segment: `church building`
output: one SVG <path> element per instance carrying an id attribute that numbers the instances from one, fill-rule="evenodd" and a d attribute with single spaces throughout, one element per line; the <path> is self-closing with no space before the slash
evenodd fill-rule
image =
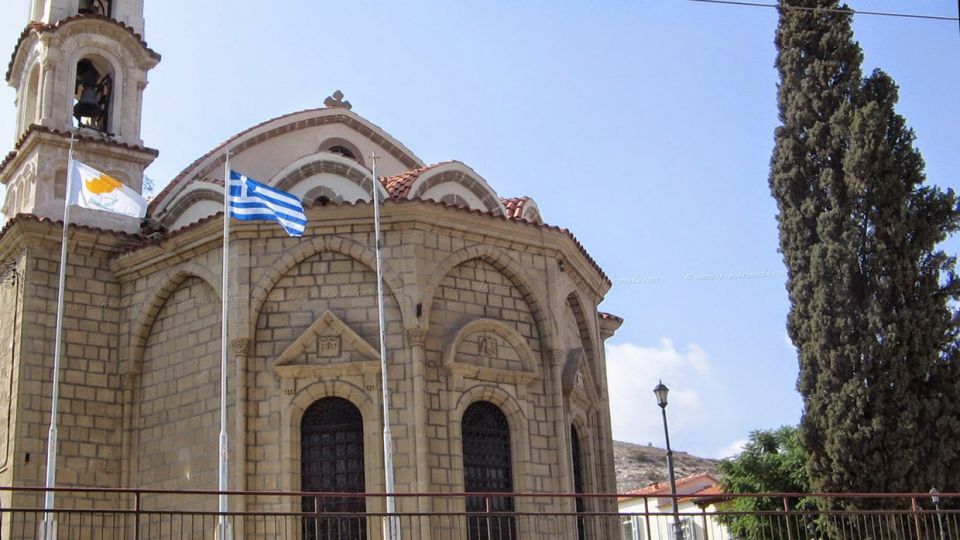
<path id="1" fill-rule="evenodd" d="M 596 310 L 612 283 L 569 230 L 546 224 L 531 197 L 504 198 L 468 165 L 454 160 L 428 165 L 392 135 L 359 115 L 338 91 L 319 108 L 290 113 L 252 126 L 199 156 L 151 200 L 144 220 L 97 210 L 70 209 L 59 399 L 58 486 L 192 490 L 217 490 L 222 301 L 228 302 L 230 490 L 382 493 L 385 488 L 380 344 L 372 196 L 381 198 L 386 362 L 397 493 L 476 492 L 559 493 L 612 493 L 616 491 L 604 345 L 623 320 Z M 5 81 L 16 90 L 17 124 L 13 148 L 0 162 L 7 220 L 0 239 L 0 486 L 43 486 L 50 414 L 62 224 L 70 144 L 76 158 L 142 193 L 144 171 L 159 154 L 141 140 L 141 109 L 149 73 L 161 58 L 144 40 L 143 0 L 32 0 L 30 18 L 12 53 Z M 302 199 L 308 222 L 303 237 L 289 237 L 275 222 L 231 222 L 229 290 L 222 290 L 224 161 L 229 151 L 231 168 Z M 616 512 L 615 499 L 529 499 L 503 499 L 501 510 L 524 512 Z M 230 498 L 231 511 L 301 511 L 301 500 L 250 496 Z M 406 512 L 464 511 L 472 499 L 400 498 L 397 509 Z M 578 522 L 556 538 L 614 538 L 617 533 L 596 521 Z M 197 510 L 216 511 L 216 496 L 153 498 L 156 507 L 190 504 Z M 340 511 L 383 511 L 383 499 L 348 499 Z M 2 506 L 39 504 L 36 496 L 2 493 Z M 450 538 L 427 522 L 409 538 Z M 94 494 L 57 496 L 57 506 L 80 506 Z M 514 528 L 489 538 L 525 538 L 522 524 Z M 378 538 L 379 532 L 363 529 L 354 538 Z M 8 519 L 0 537 L 13 538 Z M 278 537 L 249 530 L 244 537 Z M 373 182 L 371 155 L 378 156 Z"/>

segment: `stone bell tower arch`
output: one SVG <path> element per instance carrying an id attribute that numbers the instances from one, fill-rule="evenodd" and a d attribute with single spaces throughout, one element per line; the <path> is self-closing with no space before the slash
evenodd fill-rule
<path id="1" fill-rule="evenodd" d="M 141 191 L 144 170 L 157 155 L 157 151 L 144 147 L 140 137 L 142 102 L 148 71 L 158 64 L 160 56 L 149 47 L 144 39 L 143 0 L 31 0 L 30 19 L 14 49 L 6 76 L 6 82 L 16 90 L 17 122 L 13 149 L 0 164 L 0 181 L 8 188 L 3 210 L 9 219 L 22 212 L 61 220 L 66 186 L 67 151 L 71 135 L 75 141 L 76 158 L 120 180 L 137 191 Z M 140 226 L 135 220 L 91 211 L 80 212 L 72 219 L 77 223 L 133 232 Z"/>

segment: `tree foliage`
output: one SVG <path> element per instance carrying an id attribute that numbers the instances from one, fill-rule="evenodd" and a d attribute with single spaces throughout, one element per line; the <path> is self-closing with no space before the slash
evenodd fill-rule
<path id="1" fill-rule="evenodd" d="M 809 484 L 805 468 L 807 456 L 799 444 L 797 427 L 785 426 L 775 430 L 762 430 L 752 432 L 746 445 L 740 454 L 734 458 L 721 460 L 718 465 L 721 476 L 720 480 L 724 493 L 809 493 Z M 784 509 L 783 497 L 747 497 L 733 499 L 730 510 L 749 514 L 723 514 L 718 517 L 728 528 L 734 537 L 748 539 L 773 538 L 787 538 L 786 531 L 773 530 L 785 523 L 754 514 L 759 511 L 780 511 Z M 790 509 L 804 509 L 811 505 L 805 498 L 787 498 Z"/>
<path id="2" fill-rule="evenodd" d="M 782 4 L 812 9 L 781 9 L 776 38 L 780 121 L 771 164 L 770 187 L 779 209 L 780 248 L 788 271 L 787 287 L 791 303 L 787 330 L 799 353 L 800 371 L 797 386 L 805 402 L 799 440 L 809 456 L 807 466 L 812 490 L 822 492 L 922 492 L 935 485 L 942 491 L 960 491 L 960 476 L 949 473 L 960 468 L 960 359 L 958 345 L 960 283 L 954 275 L 955 261 L 936 247 L 960 226 L 960 211 L 955 194 L 925 184 L 923 159 L 913 146 L 914 134 L 895 110 L 899 89 L 889 76 L 878 70 L 865 79 L 861 76 L 862 51 L 853 38 L 850 15 L 826 10 L 839 7 L 835 0 L 781 0 Z"/>

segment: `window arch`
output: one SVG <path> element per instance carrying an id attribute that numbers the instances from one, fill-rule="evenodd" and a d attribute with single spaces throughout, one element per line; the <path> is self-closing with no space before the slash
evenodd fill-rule
<path id="1" fill-rule="evenodd" d="M 363 419 L 358 408 L 344 398 L 328 397 L 314 402 L 305 412 L 301 421 L 301 490 L 307 492 L 363 492 L 365 488 L 364 474 Z M 320 514 L 329 512 L 356 513 L 358 517 L 329 517 L 303 518 L 303 539 L 308 540 L 358 540 L 366 538 L 365 499 L 361 497 L 303 497 L 302 511 Z"/>
<path id="2" fill-rule="evenodd" d="M 513 488 L 511 451 L 509 422 L 503 412 L 494 403 L 479 401 L 470 405 L 464 412 L 461 425 L 462 432 L 464 488 L 466 492 L 512 492 Z M 516 538 L 515 522 L 512 516 L 468 517 L 468 540 L 496 540 Z M 489 497 L 490 511 L 495 512 L 513 512 L 514 505 L 511 497 Z M 488 497 L 467 497 L 466 512 L 487 512 Z"/>

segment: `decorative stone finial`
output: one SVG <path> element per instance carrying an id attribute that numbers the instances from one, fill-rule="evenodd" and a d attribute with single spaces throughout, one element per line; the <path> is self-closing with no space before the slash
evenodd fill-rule
<path id="1" fill-rule="evenodd" d="M 348 110 L 352 109 L 351 102 L 343 100 L 343 93 L 338 90 L 333 93 L 333 95 L 328 97 L 324 101 L 324 105 L 329 108 L 344 108 Z"/>

